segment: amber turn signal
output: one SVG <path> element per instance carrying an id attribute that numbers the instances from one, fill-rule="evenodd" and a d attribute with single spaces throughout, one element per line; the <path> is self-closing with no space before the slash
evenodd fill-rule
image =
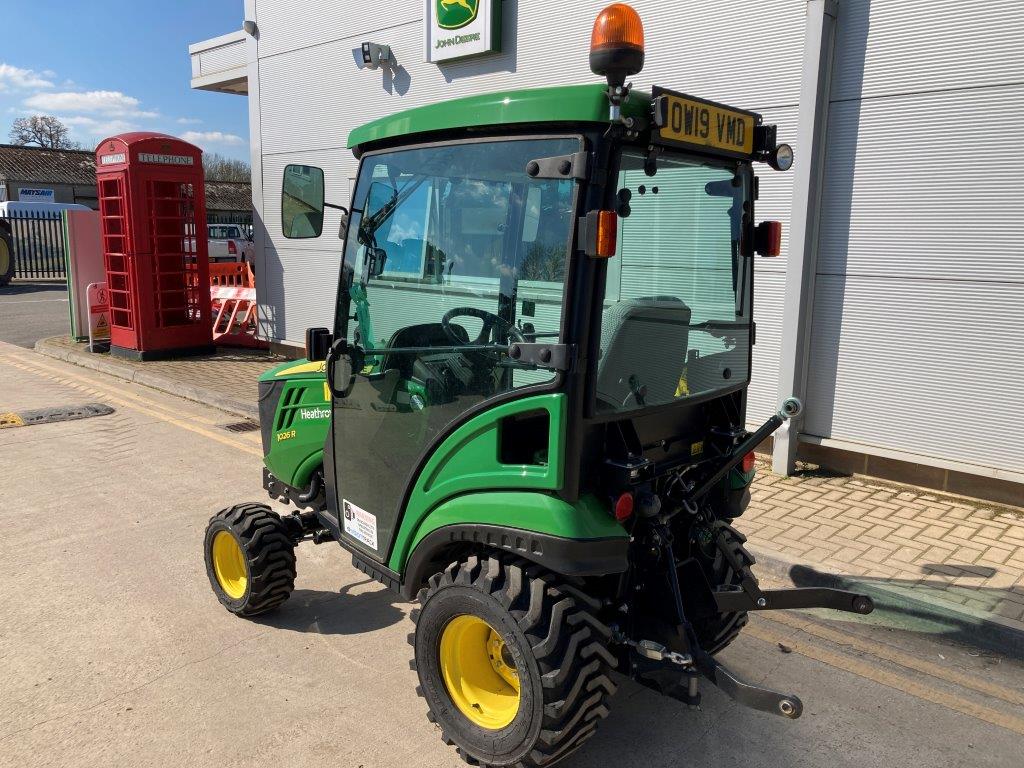
<path id="1" fill-rule="evenodd" d="M 599 210 L 589 212 L 586 217 L 586 233 L 584 245 L 584 250 L 588 256 L 599 258 L 607 258 L 615 255 L 617 247 L 617 226 L 618 218 L 616 212 L 612 210 Z"/>

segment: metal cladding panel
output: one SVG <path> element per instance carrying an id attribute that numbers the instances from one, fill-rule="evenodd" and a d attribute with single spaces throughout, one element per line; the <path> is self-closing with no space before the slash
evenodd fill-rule
<path id="1" fill-rule="evenodd" d="M 931 90 L 952 90 L 1021 82 L 1024 65 L 1024 3 L 1012 0 L 889 0 L 840 0 L 832 100 L 845 100 Z"/>
<path id="2" fill-rule="evenodd" d="M 348 0 L 256 0 L 256 20 L 259 31 L 259 55 L 263 57 L 320 45 L 357 34 L 365 35 L 423 19 L 424 0 L 390 0 L 385 4 L 352 2 Z M 387 45 L 389 41 L 378 34 L 376 37 L 363 36 L 365 40 Z"/>
<path id="3" fill-rule="evenodd" d="M 244 40 L 236 40 L 217 47 L 208 49 L 192 55 L 193 65 L 193 77 L 204 76 L 246 65 L 246 53 Z M 196 66 L 198 59 L 198 72 Z"/>
<path id="4" fill-rule="evenodd" d="M 782 316 L 785 297 L 785 272 L 763 270 L 763 265 L 769 260 L 757 259 L 755 263 L 754 314 L 756 325 L 756 342 L 753 348 L 751 382 L 747 396 L 747 425 L 758 426 L 778 410 L 781 399 L 778 389 L 779 361 L 781 345 Z"/>
<path id="5" fill-rule="evenodd" d="M 260 4 L 260 76 L 263 153 L 343 146 L 350 128 L 403 109 L 488 91 L 596 81 L 587 61 L 592 21 L 606 2 L 590 0 L 555 5 L 534 0 L 516 3 L 508 0 L 503 5 L 503 52 L 497 55 L 438 65 L 423 61 L 423 23 L 419 17 L 402 21 L 407 3 L 398 4 L 399 12 L 385 22 L 364 12 L 350 23 L 340 24 L 333 18 L 354 12 L 295 3 L 276 4 L 292 10 L 286 14 L 271 3 L 272 15 Z M 796 104 L 799 91 L 804 4 L 796 1 L 772 10 L 753 0 L 724 2 L 710 15 L 703 6 L 650 1 L 634 3 L 645 23 L 647 51 L 645 70 L 632 81 L 643 90 L 656 83 L 753 110 Z M 396 70 L 363 70 L 359 47 L 366 39 L 391 46 L 399 65 Z M 337 32 L 332 39 L 304 44 L 303 28 L 325 27 Z M 551 29 L 566 30 L 562 39 L 553 40 Z"/>
<path id="6" fill-rule="evenodd" d="M 888 448 L 938 459 L 1024 474 L 1024 435 L 1019 426 L 1024 390 L 1020 366 L 1024 356 L 1024 285 L 960 281 L 908 281 L 873 277 L 824 275 L 818 277 L 814 326 L 816 332 L 810 363 L 809 408 L 803 431 L 871 447 Z"/>
<path id="7" fill-rule="evenodd" d="M 940 4 L 917 2 L 888 4 L 842 3 L 831 105 L 819 243 L 805 433 L 873 452 L 890 451 L 919 456 L 923 463 L 945 463 L 992 473 L 1024 471 L 1024 439 L 1009 427 L 1013 405 L 1024 401 L 1020 364 L 1024 357 L 1024 328 L 1019 309 L 1024 302 L 1024 253 L 1020 224 L 1024 217 L 1024 198 L 1018 184 L 1024 172 L 1024 95 L 1024 5 L 958 1 Z"/>
<path id="8" fill-rule="evenodd" d="M 341 250 L 339 244 L 334 254 L 298 248 L 267 248 L 260 268 L 263 279 L 257 282 L 259 293 L 261 333 L 275 339 L 286 339 L 298 343 L 303 341 L 306 327 L 333 327 L 336 293 L 341 260 Z"/>
<path id="9" fill-rule="evenodd" d="M 1021 224 L 1024 219 L 1024 195 L 1019 191 L 1024 169 L 1024 91 L 1024 86 L 923 94 L 831 104 L 818 271 L 827 274 L 851 274 L 921 279 L 950 279 L 1024 282 L 1024 247 Z"/>

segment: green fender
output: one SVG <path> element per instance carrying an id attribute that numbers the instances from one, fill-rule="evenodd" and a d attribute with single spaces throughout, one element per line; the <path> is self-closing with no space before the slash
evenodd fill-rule
<path id="1" fill-rule="evenodd" d="M 543 492 L 519 491 L 493 491 L 466 494 L 449 499 L 433 509 L 418 527 L 412 541 L 408 558 L 390 561 L 391 569 L 403 575 L 404 591 L 411 597 L 427 577 L 438 568 L 436 558 L 454 545 L 475 544 L 504 550 L 541 564 L 557 573 L 576 576 L 600 575 L 623 572 L 627 567 L 628 534 L 610 513 L 608 506 L 593 496 L 585 496 L 573 504 Z"/>

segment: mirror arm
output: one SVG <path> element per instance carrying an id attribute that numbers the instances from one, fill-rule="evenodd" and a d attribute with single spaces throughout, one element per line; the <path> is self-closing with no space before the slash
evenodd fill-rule
<path id="1" fill-rule="evenodd" d="M 349 214 L 349 210 L 344 206 L 337 205 L 325 202 L 323 204 L 325 208 L 329 208 L 342 211 L 347 215 Z"/>

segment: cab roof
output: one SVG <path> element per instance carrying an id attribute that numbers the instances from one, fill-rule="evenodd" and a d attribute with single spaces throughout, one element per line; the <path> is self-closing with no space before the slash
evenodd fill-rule
<path id="1" fill-rule="evenodd" d="M 371 122 L 350 131 L 347 146 L 360 152 L 369 144 L 390 139 L 449 130 L 503 125 L 551 123 L 609 123 L 609 105 L 604 84 L 586 84 L 508 91 L 476 95 L 423 106 L 407 110 Z M 647 113 L 650 105 L 650 95 L 633 91 L 622 109 L 624 115 L 641 116 Z"/>

